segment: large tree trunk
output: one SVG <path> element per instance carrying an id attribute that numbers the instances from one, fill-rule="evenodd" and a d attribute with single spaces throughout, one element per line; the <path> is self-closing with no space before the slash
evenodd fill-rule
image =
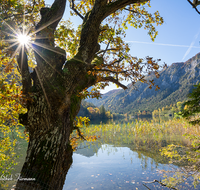
<path id="1" fill-rule="evenodd" d="M 27 156 L 21 172 L 20 180 L 17 183 L 16 189 L 30 190 L 33 189 L 41 190 L 46 189 L 62 189 L 65 179 L 67 173 L 72 163 L 72 147 L 70 146 L 69 137 L 72 130 L 72 121 L 75 115 L 72 116 L 70 112 L 70 107 L 59 114 L 59 108 L 50 111 L 48 105 L 45 100 L 45 96 L 41 96 L 35 101 L 30 105 L 28 113 L 28 123 L 29 137 L 30 139 L 27 152 Z M 28 181 L 24 181 L 23 178 L 33 178 L 33 180 Z M 79 103 L 73 109 L 79 110 Z M 50 106 L 52 102 L 49 99 Z M 53 104 L 57 104 L 54 101 Z"/>
<path id="2" fill-rule="evenodd" d="M 34 124 L 35 128 L 34 132 L 29 132 L 30 138 L 27 153 L 26 159 L 22 169 L 20 178 L 17 184 L 16 189 L 30 190 L 33 189 L 41 190 L 46 189 L 62 189 L 65 179 L 67 173 L 72 163 L 72 148 L 69 142 L 69 136 L 71 129 L 70 118 L 66 112 L 66 117 L 61 120 L 61 118 L 58 119 L 49 117 L 48 115 L 44 114 L 40 117 L 35 118 Z M 32 112 L 38 112 L 38 110 L 45 112 L 45 109 L 41 109 L 39 104 L 31 108 Z M 33 178 L 33 180 L 28 181 L 24 181 L 23 178 Z M 47 127 L 44 127 L 44 123 L 47 123 L 48 121 Z M 40 100 L 38 103 L 42 103 Z"/>
<path id="3" fill-rule="evenodd" d="M 73 130 L 73 122 L 80 108 L 81 100 L 80 92 L 84 89 L 94 84 L 97 79 L 92 75 L 88 75 L 85 63 L 73 59 L 65 63 L 65 69 L 62 69 L 62 66 L 65 62 L 65 56 L 57 53 L 37 47 L 39 52 L 43 52 L 43 59 L 40 55 L 36 54 L 36 59 L 38 64 L 31 76 L 34 83 L 29 87 L 25 87 L 31 92 L 26 96 L 30 96 L 27 100 L 26 107 L 27 105 L 28 112 L 20 117 L 21 124 L 24 124 L 29 134 L 29 142 L 26 159 L 21 172 L 21 179 L 17 181 L 16 189 L 30 190 L 35 189 L 39 190 L 48 189 L 52 189 L 61 190 L 64 184 L 66 175 L 72 163 L 72 148 L 70 144 L 70 135 Z M 65 53 L 61 49 L 55 48 L 57 52 Z M 25 180 L 32 178 L 36 180 Z M 48 60 L 44 59 L 46 56 Z"/>

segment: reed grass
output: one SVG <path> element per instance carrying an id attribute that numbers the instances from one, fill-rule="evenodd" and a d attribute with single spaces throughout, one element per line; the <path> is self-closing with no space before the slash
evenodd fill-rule
<path id="1" fill-rule="evenodd" d="M 105 143 L 122 144 L 122 142 L 126 144 L 134 144 L 138 148 L 142 148 L 149 149 L 155 147 L 160 148 L 168 145 L 173 143 L 173 144 L 185 146 L 191 146 L 193 142 L 192 143 L 191 135 L 196 136 L 200 134 L 200 130 L 199 126 L 193 126 L 189 124 L 186 120 L 182 119 L 172 119 L 174 120 L 164 121 L 160 123 L 153 121 L 136 120 L 130 123 L 116 124 L 115 123 L 109 124 L 91 125 L 88 127 L 83 129 L 83 133 L 87 136 L 95 135 L 100 137 Z"/>

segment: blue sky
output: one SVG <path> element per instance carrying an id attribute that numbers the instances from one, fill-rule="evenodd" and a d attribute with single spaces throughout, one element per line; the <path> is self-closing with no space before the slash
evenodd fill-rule
<path id="1" fill-rule="evenodd" d="M 130 53 L 134 56 L 141 58 L 148 56 L 152 57 L 155 59 L 161 59 L 161 64 L 165 62 L 168 66 L 175 62 L 179 62 L 186 61 L 193 56 L 200 52 L 200 27 L 199 23 L 200 19 L 200 15 L 196 12 L 194 8 L 189 4 L 187 0 L 151 0 L 151 8 L 148 10 L 153 13 L 158 10 L 160 14 L 164 19 L 164 24 L 157 27 L 158 35 L 153 43 L 150 38 L 147 34 L 147 31 L 143 29 L 137 29 L 129 27 L 125 41 L 129 41 L 131 48 Z M 81 23 L 81 19 L 78 17 L 71 17 L 71 21 L 74 23 L 74 27 Z M 64 19 L 67 19 L 69 16 L 69 2 L 67 2 L 66 13 L 65 11 Z M 116 87 L 115 85 L 110 85 L 112 86 L 105 88 L 107 89 L 101 92 L 104 93 Z M 54 0 L 48 0 L 46 4 L 51 4 Z M 200 5 L 199 8 L 200 11 Z"/>

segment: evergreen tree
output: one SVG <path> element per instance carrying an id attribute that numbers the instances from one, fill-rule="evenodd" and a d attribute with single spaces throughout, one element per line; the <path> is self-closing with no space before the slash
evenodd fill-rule
<path id="1" fill-rule="evenodd" d="M 104 105 L 103 105 L 99 108 L 100 112 L 100 115 L 101 119 L 105 119 L 106 117 L 106 111 Z"/>
<path id="2" fill-rule="evenodd" d="M 193 124 L 200 123 L 200 118 L 196 118 L 192 117 L 194 116 L 198 113 L 200 113 L 200 82 L 198 85 L 194 85 L 195 87 L 192 92 L 188 95 L 189 99 L 189 100 L 184 103 L 183 106 L 186 109 L 182 110 L 182 111 L 181 115 L 186 118 L 189 119 L 193 119 L 189 121 Z"/>

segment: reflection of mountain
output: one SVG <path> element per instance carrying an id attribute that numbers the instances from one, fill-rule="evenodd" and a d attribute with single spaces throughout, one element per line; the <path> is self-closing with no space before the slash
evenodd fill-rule
<path id="1" fill-rule="evenodd" d="M 143 149 L 139 149 L 133 144 L 120 144 L 114 145 L 111 143 L 107 143 L 106 141 L 106 144 L 112 145 L 113 147 L 112 152 L 116 151 L 118 150 L 114 148 L 116 147 L 120 148 L 121 147 L 126 147 L 130 149 L 131 151 L 136 152 L 137 152 L 138 156 L 138 158 L 145 162 L 148 158 L 154 159 L 155 163 L 167 164 L 168 162 L 168 160 L 162 156 L 160 154 L 158 150 L 154 149 L 148 150 L 149 151 Z M 80 145 L 78 149 L 75 153 L 87 157 L 91 157 L 95 155 L 104 144 L 105 143 L 100 142 L 101 141 L 98 141 L 90 143 L 85 143 L 85 142 Z M 104 150 L 107 151 L 108 156 L 111 150 L 105 149 Z"/>
<path id="2" fill-rule="evenodd" d="M 102 145 L 98 142 L 93 143 L 85 142 L 84 142 L 80 145 L 79 146 L 76 152 L 75 153 L 82 155 L 86 157 L 91 157 L 95 155 L 95 152 L 96 154 L 101 146 Z"/>

